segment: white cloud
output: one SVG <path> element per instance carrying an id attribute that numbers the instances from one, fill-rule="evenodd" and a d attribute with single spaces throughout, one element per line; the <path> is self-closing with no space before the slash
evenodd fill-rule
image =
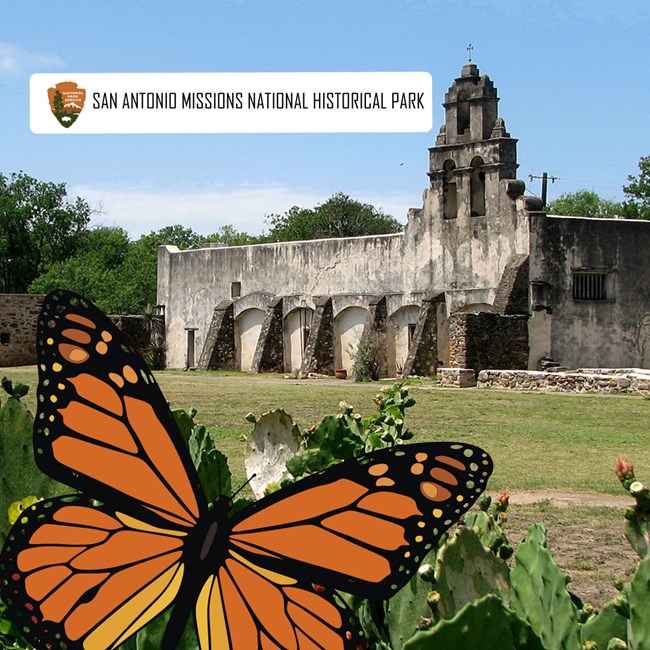
<path id="1" fill-rule="evenodd" d="M 26 50 L 14 44 L 10 43 L 0 42 L 0 76 L 10 76 L 25 73 L 37 72 L 60 68 L 64 67 L 64 62 L 58 55 L 49 53 L 40 53 Z"/>
<path id="2" fill-rule="evenodd" d="M 92 206 L 101 206 L 101 213 L 93 216 L 91 225 L 118 226 L 127 230 L 132 238 L 169 225 L 180 224 L 204 235 L 213 233 L 227 223 L 240 231 L 258 234 L 269 226 L 263 221 L 266 214 L 283 213 L 293 206 L 312 207 L 326 200 L 331 194 L 308 189 L 294 189 L 282 186 L 241 186 L 200 191 L 121 190 L 88 186 L 69 187 L 70 194 L 82 197 Z M 405 222 L 407 209 L 417 203 L 412 197 L 398 193 L 373 194 L 351 193 L 354 199 L 370 203 L 395 217 L 401 222 Z"/>

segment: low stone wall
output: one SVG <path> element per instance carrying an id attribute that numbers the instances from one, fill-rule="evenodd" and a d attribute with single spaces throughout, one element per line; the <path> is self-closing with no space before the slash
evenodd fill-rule
<path id="1" fill-rule="evenodd" d="M 476 386 L 476 374 L 473 369 L 459 368 L 438 368 L 437 376 L 441 386 L 448 387 L 464 388 Z"/>
<path id="2" fill-rule="evenodd" d="M 581 369 L 580 371 L 560 372 L 553 372 L 510 370 L 482 370 L 477 376 L 477 387 L 482 388 L 503 388 L 519 390 L 557 392 L 592 393 L 641 393 L 650 392 L 650 371 L 639 369 L 595 369 L 604 371 L 594 372 L 588 369 Z"/>

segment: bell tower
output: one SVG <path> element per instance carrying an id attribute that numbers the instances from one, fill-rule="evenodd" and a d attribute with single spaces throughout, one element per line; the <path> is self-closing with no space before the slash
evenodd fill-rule
<path id="1" fill-rule="evenodd" d="M 460 77 L 456 78 L 445 96 L 445 122 L 441 127 L 434 147 L 429 149 L 429 173 L 431 190 L 437 197 L 437 211 L 445 219 L 488 217 L 499 209 L 499 184 L 502 179 L 516 179 L 516 139 L 511 138 L 505 127 L 505 121 L 498 116 L 498 97 L 493 83 L 487 75 L 480 76 L 477 65 L 470 61 L 463 66 Z"/>

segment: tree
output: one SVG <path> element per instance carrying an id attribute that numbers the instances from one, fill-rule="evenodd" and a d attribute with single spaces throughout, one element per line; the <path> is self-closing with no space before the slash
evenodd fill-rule
<path id="1" fill-rule="evenodd" d="M 184 248 L 199 247 L 203 242 L 203 237 L 189 229 L 176 224 L 142 236 L 136 241 L 130 241 L 127 231 L 116 227 L 101 227 L 85 232 L 76 253 L 63 262 L 54 264 L 43 274 L 30 284 L 30 293 L 45 293 L 57 288 L 75 291 L 95 302 L 105 313 L 120 314 L 143 314 L 148 307 L 156 304 L 157 278 L 157 253 L 159 245 L 168 244 Z"/>
<path id="2" fill-rule="evenodd" d="M 265 219 L 271 226 L 268 236 L 269 241 L 288 241 L 394 233 L 401 232 L 404 227 L 397 220 L 371 205 L 362 203 L 342 193 L 337 193 L 323 203 L 312 209 L 295 206 L 283 215 L 272 214 Z"/>
<path id="3" fill-rule="evenodd" d="M 54 263 L 42 274 L 32 282 L 29 288 L 29 293 L 46 293 L 55 289 L 65 289 L 77 292 L 96 303 L 105 313 L 134 313 L 129 303 L 130 297 L 124 292 L 125 274 L 123 266 L 132 245 L 125 230 L 115 227 L 99 227 L 82 233 L 77 251 L 65 261 Z"/>
<path id="4" fill-rule="evenodd" d="M 629 184 L 623 187 L 623 191 L 627 199 L 623 202 L 624 216 L 631 218 L 650 219 L 650 156 L 640 157 L 639 164 L 639 173 L 638 177 L 630 175 L 628 177 Z"/>
<path id="5" fill-rule="evenodd" d="M 621 203 L 612 200 L 608 200 L 601 197 L 595 192 L 587 189 L 583 189 L 575 192 L 570 192 L 564 193 L 548 205 L 548 213 L 570 216 L 582 216 L 593 217 L 612 218 L 623 214 L 623 207 Z"/>
<path id="6" fill-rule="evenodd" d="M 204 238 L 204 242 L 220 242 L 230 246 L 237 246 L 263 243 L 269 239 L 264 235 L 254 235 L 244 232 L 238 231 L 231 225 L 223 225 L 215 233 Z"/>
<path id="7" fill-rule="evenodd" d="M 64 104 L 61 92 L 58 90 L 56 90 L 53 101 L 53 107 L 54 111 L 57 115 L 64 112 Z"/>
<path id="8" fill-rule="evenodd" d="M 66 185 L 38 181 L 21 172 L 12 174 L 8 179 L 0 172 L 0 291 L 24 293 L 32 281 L 52 264 L 64 261 L 74 253 L 79 243 L 81 234 L 85 231 L 92 212 L 88 204 L 78 197 L 72 202 L 67 201 Z"/>
<path id="9" fill-rule="evenodd" d="M 199 248 L 206 239 L 192 230 L 179 225 L 172 225 L 142 236 L 130 246 L 122 268 L 122 294 L 124 298 L 124 310 L 120 313 L 143 313 L 148 306 L 156 304 L 157 284 L 157 263 L 158 247 L 162 245 L 174 245 L 182 249 Z"/>

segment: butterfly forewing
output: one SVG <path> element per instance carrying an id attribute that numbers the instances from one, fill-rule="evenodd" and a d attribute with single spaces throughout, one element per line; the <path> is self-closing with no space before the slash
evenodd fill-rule
<path id="1" fill-rule="evenodd" d="M 152 375 L 138 354 L 130 347 L 121 333 L 105 315 L 91 304 L 69 292 L 60 291 L 47 295 L 38 323 L 37 344 L 39 372 L 38 410 L 34 431 L 34 445 L 37 464 L 44 472 L 70 486 L 127 510 L 181 527 L 192 526 L 206 509 L 197 475 L 168 407 Z"/>
<path id="2" fill-rule="evenodd" d="M 268 568 L 297 576 L 311 576 L 314 582 L 373 599 L 388 598 L 409 579 L 426 554 L 449 527 L 463 515 L 485 488 L 492 466 L 489 456 L 480 448 L 460 443 L 422 443 L 378 451 L 360 460 L 346 461 L 322 473 L 305 479 L 264 499 L 234 518 L 230 539 L 231 550 Z"/>

